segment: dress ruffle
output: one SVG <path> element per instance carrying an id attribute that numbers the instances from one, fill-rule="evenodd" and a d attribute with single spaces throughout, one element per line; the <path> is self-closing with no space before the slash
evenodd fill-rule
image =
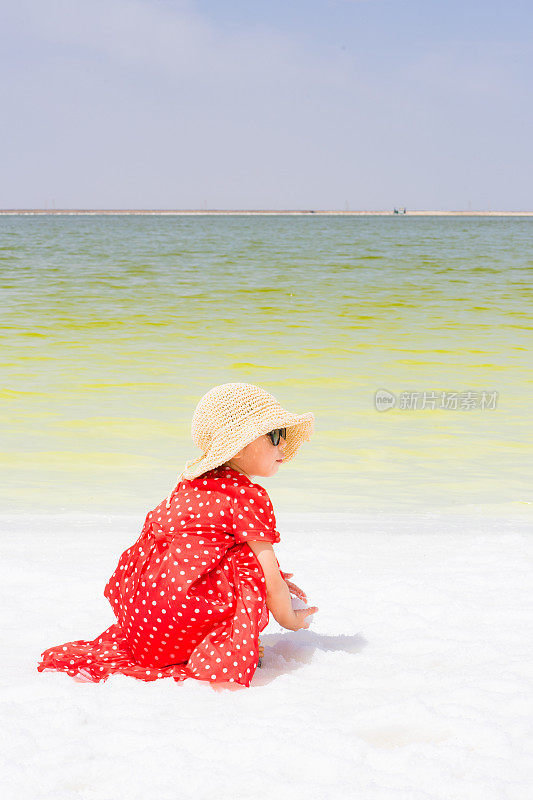
<path id="1" fill-rule="evenodd" d="M 49 648 L 41 654 L 41 660 L 37 667 L 38 671 L 64 671 L 80 682 L 104 682 L 111 674 L 118 673 L 146 681 L 150 681 L 166 677 L 171 677 L 178 681 L 191 677 L 185 664 L 172 665 L 162 668 L 150 668 L 140 665 L 134 658 L 128 646 L 127 640 L 117 622 L 93 640 L 79 640 Z"/>

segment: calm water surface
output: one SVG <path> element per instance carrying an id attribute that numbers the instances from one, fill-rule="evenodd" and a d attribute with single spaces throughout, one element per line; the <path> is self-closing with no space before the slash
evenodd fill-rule
<path id="1" fill-rule="evenodd" d="M 279 510 L 401 510 L 484 505 L 522 513 L 533 507 L 531 453 L 533 220 L 526 218 L 441 217 L 13 216 L 0 218 L 0 260 L 2 280 L 2 501 L 6 511 L 110 511 L 142 513 L 165 497 L 186 460 L 198 455 L 190 439 L 190 422 L 197 400 L 212 386 L 229 380 L 261 384 L 292 411 L 316 413 L 315 435 L 273 479 L 261 479 Z M 378 412 L 373 399 L 378 388 L 396 395 L 396 407 Z M 456 398 L 457 408 L 439 408 L 443 393 Z M 424 393 L 436 392 L 435 408 L 421 407 Z M 484 391 L 489 407 L 478 407 Z"/>

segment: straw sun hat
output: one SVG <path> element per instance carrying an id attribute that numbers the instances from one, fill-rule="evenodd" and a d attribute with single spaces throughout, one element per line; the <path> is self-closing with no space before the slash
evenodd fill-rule
<path id="1" fill-rule="evenodd" d="M 185 467 L 178 477 L 177 483 L 184 479 L 193 479 L 214 468 L 223 464 L 234 456 L 244 447 L 259 437 L 277 428 L 286 427 L 286 445 L 284 453 L 284 462 L 293 458 L 302 443 L 310 438 L 313 431 L 314 415 L 310 412 L 298 415 L 285 410 L 273 396 L 256 385 L 245 383 L 225 383 L 214 387 L 201 398 L 193 415 L 191 431 L 194 444 L 203 452 L 196 458 L 186 462 Z M 167 505 L 171 502 L 168 496 Z"/>

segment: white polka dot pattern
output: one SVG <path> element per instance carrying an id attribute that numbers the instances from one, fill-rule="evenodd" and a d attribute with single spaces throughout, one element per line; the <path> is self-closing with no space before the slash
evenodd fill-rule
<path id="1" fill-rule="evenodd" d="M 230 680 L 249 687 L 258 662 L 258 635 L 268 623 L 265 582 L 260 564 L 246 542 L 254 540 L 277 543 L 280 539 L 270 498 L 264 488 L 230 467 L 220 466 L 192 480 L 183 480 L 172 493 L 169 508 L 164 501 L 146 516 L 142 531 L 137 541 L 122 554 L 115 570 L 104 590 L 118 621 L 93 641 L 79 640 L 50 648 L 43 652 L 37 670 L 53 669 L 66 672 L 79 681 L 102 681 L 115 672 L 145 680 L 171 677 L 178 682 L 190 677 L 214 682 Z"/>

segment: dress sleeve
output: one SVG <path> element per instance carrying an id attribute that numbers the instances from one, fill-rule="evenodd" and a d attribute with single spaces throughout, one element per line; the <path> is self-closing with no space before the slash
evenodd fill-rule
<path id="1" fill-rule="evenodd" d="M 236 542 L 241 543 L 248 541 L 268 541 L 272 543 L 280 542 L 280 536 L 276 528 L 276 520 L 271 501 L 265 489 L 258 484 L 248 486 L 238 488 L 233 503 L 233 532 Z"/>

